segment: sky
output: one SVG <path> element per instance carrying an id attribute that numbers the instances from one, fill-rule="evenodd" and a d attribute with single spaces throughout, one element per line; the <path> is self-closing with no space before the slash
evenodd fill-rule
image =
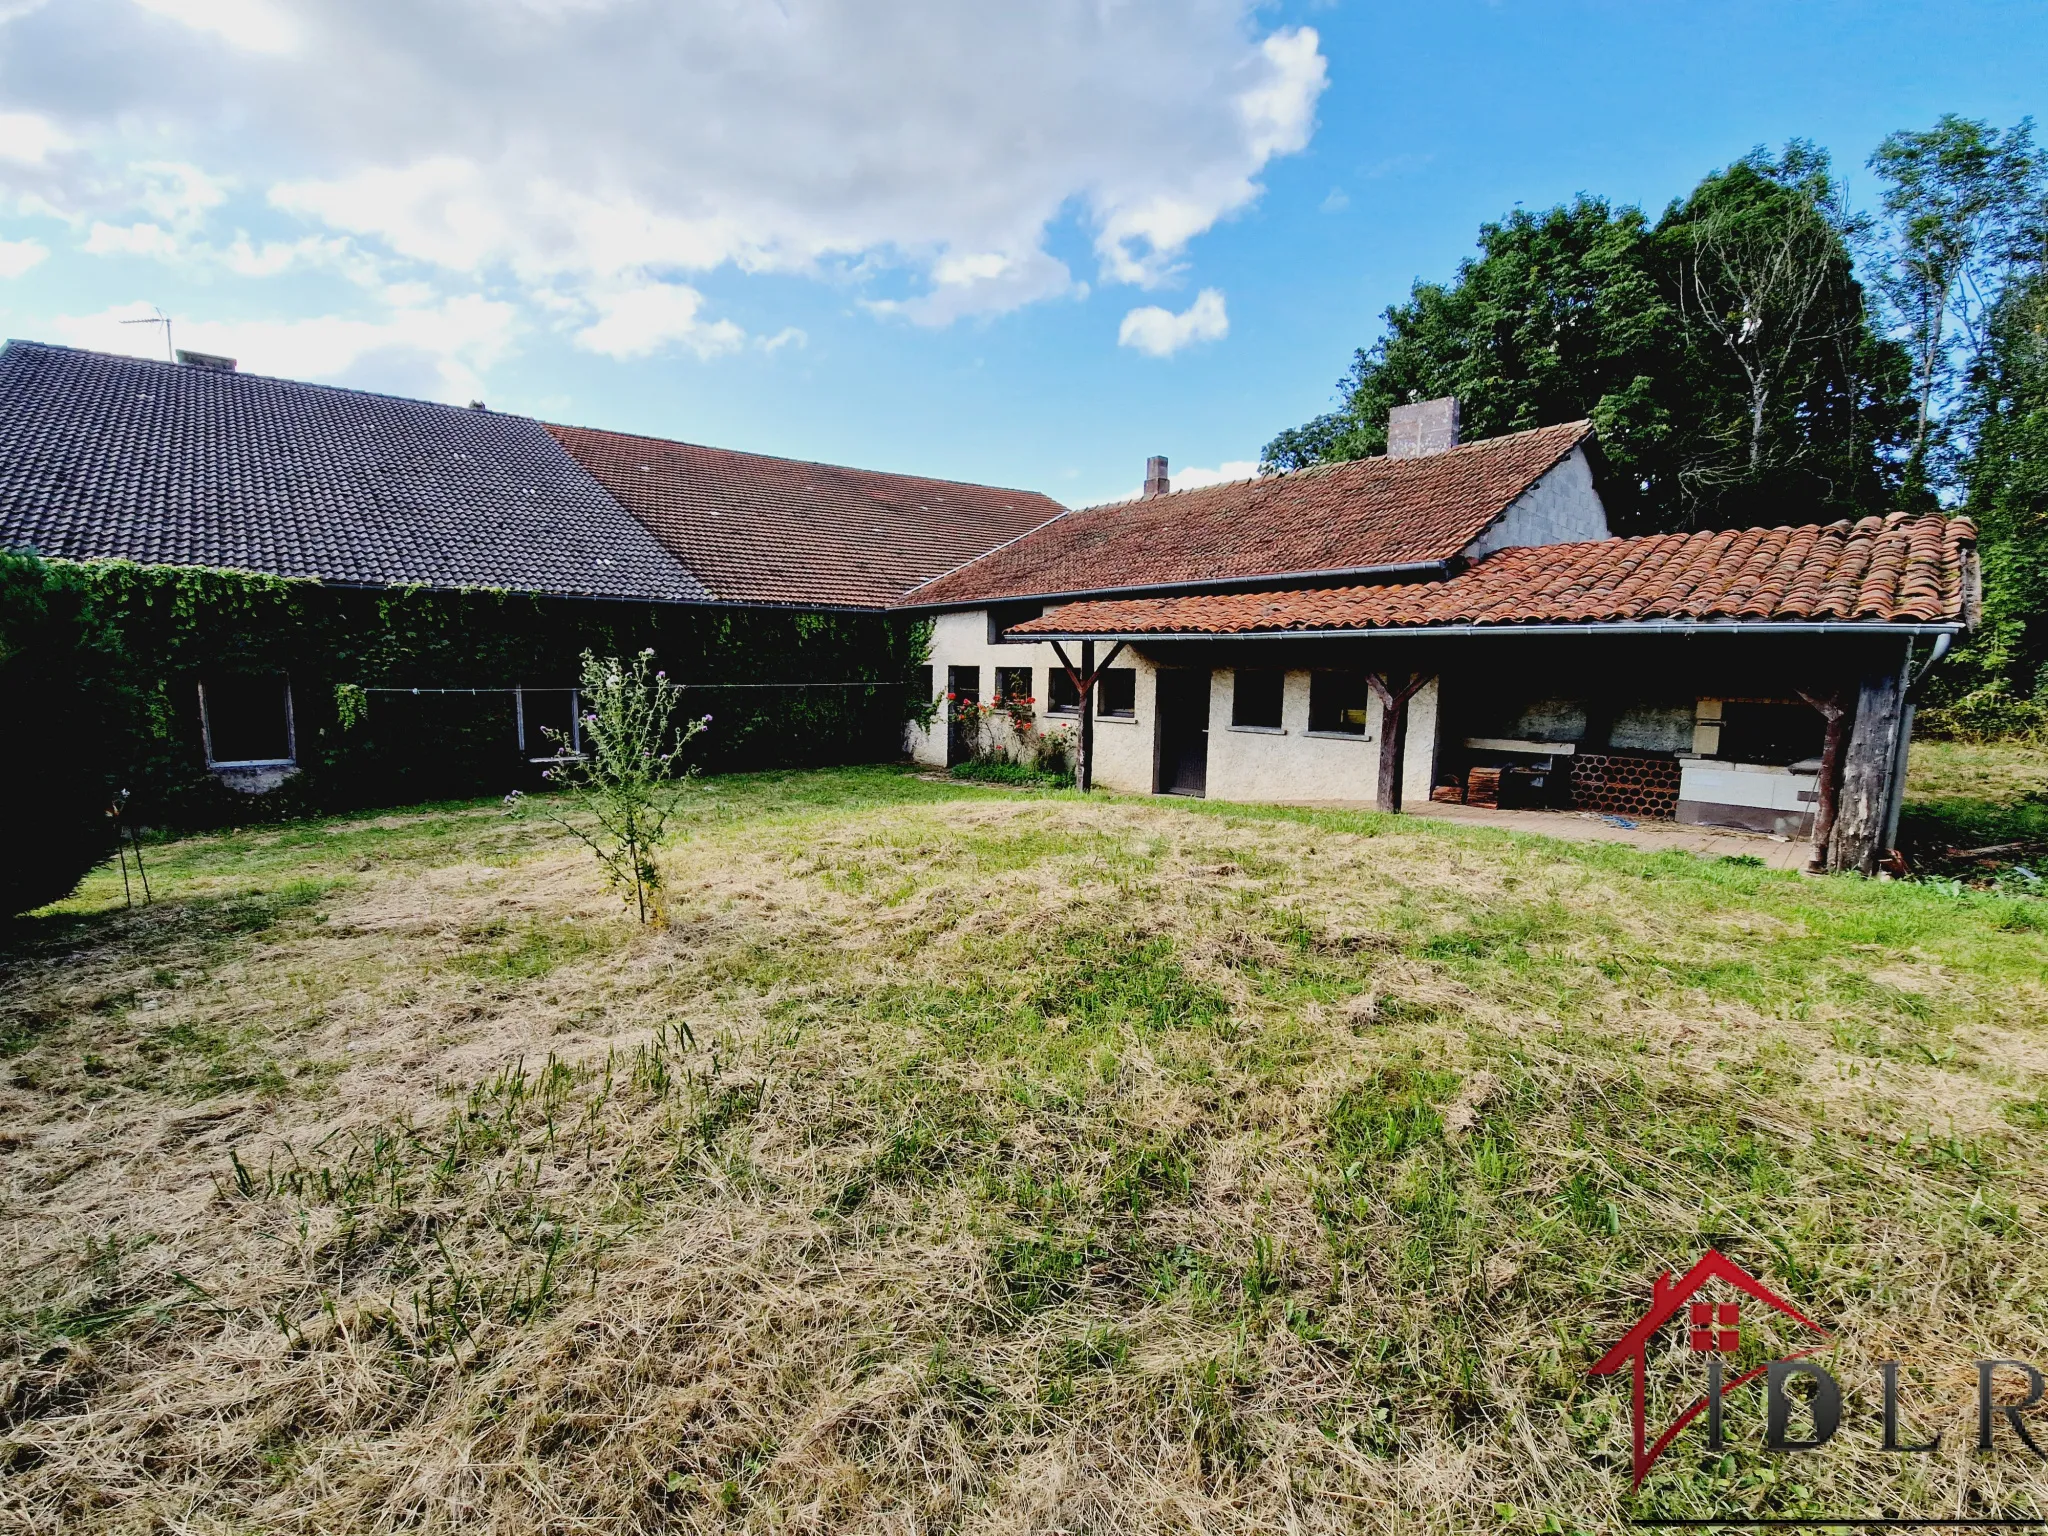
<path id="1" fill-rule="evenodd" d="M 1803 136 L 1831 151 L 1856 203 L 1876 203 L 1866 157 L 1886 133 L 1955 112 L 2007 126 L 2048 98 L 2048 0 L 1419 0 L 1409 5 L 1332 0 L 597 0 L 0 0 L 0 334 L 162 357 L 166 314 L 176 346 L 232 355 L 250 370 L 780 455 L 1035 489 L 1075 506 L 1135 493 L 1149 454 L 1168 455 L 1179 487 L 1249 473 L 1273 433 L 1330 407 L 1336 380 L 1417 278 L 1449 278 L 1483 221 L 1590 192 L 1654 211 L 1748 149 Z"/>

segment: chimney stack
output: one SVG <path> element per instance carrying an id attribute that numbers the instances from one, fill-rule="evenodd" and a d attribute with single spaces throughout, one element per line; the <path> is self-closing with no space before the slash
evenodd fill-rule
<path id="1" fill-rule="evenodd" d="M 179 348 L 175 353 L 178 364 L 210 371 L 232 373 L 237 371 L 237 360 L 231 357 Z"/>
<path id="2" fill-rule="evenodd" d="M 1164 456 L 1153 456 L 1148 459 L 1143 494 L 1145 498 L 1168 494 L 1171 488 L 1168 473 L 1168 459 Z"/>
<path id="3" fill-rule="evenodd" d="M 1459 445 L 1460 405 L 1454 396 L 1435 400 L 1393 407 L 1389 414 L 1387 455 L 1393 458 L 1416 458 L 1442 453 Z"/>

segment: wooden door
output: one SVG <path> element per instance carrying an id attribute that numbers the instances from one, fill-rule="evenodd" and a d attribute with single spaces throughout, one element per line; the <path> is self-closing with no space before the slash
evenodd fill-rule
<path id="1" fill-rule="evenodd" d="M 1212 673 L 1206 668 L 1171 668 L 1157 672 L 1158 730 L 1157 793 L 1204 797 L 1206 793 L 1206 772 Z"/>
<path id="2" fill-rule="evenodd" d="M 971 733 L 961 729 L 960 713 L 950 700 L 947 705 L 948 742 L 947 765 L 951 767 L 970 760 L 974 754 L 976 743 Z M 980 668 L 975 666 L 954 666 L 948 668 L 947 690 L 959 704 L 979 703 Z"/>

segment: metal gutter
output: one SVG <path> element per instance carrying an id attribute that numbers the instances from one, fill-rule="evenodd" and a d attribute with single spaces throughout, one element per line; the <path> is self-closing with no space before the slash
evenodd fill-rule
<path id="1" fill-rule="evenodd" d="M 1372 577 L 1447 574 L 1453 560 L 1445 559 L 1359 567 L 1220 577 L 1179 582 L 1116 586 L 1051 592 L 1027 592 L 935 603 L 915 603 L 906 596 L 892 604 L 892 611 L 940 612 L 1004 607 L 1019 603 L 1039 602 L 1052 603 L 1115 597 L 1169 595 L 1220 590 L 1236 591 L 1259 590 L 1268 585 L 1292 586 L 1307 583 L 1339 584 Z"/>
<path id="2" fill-rule="evenodd" d="M 1304 630 L 1212 631 L 1038 631 L 1010 636 L 1018 643 L 1090 639 L 1140 643 L 1185 640 L 1224 642 L 1271 640 L 1508 636 L 1574 636 L 1655 635 L 1678 636 L 1751 634 L 1928 635 L 1954 637 L 1964 628 L 1959 621 L 1908 623 L 1868 621 L 1624 621 L 1572 624 L 1473 624 Z"/>

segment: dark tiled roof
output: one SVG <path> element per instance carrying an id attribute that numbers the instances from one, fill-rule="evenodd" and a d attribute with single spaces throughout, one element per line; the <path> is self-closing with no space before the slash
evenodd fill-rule
<path id="1" fill-rule="evenodd" d="M 1460 551 L 1524 492 L 1591 434 L 1588 422 L 1575 422 L 1481 441 L 1423 458 L 1370 458 L 1077 511 L 913 592 L 906 602 L 921 606 L 1314 572 L 1350 571 L 1447 559 Z"/>
<path id="2" fill-rule="evenodd" d="M 577 460 L 719 596 L 727 601 L 883 607 L 915 586 L 1061 515 L 1065 509 L 1042 494 L 789 460 L 603 431 L 559 426 L 551 429 Z"/>
<path id="3" fill-rule="evenodd" d="M 1014 628 L 1012 634 L 1214 634 L 1420 627 L 1451 624 L 1602 623 L 1652 620 L 1954 622 L 1972 621 L 1969 568 L 1977 531 L 1968 519 L 1900 514 L 1851 522 L 1502 549 L 1446 582 L 1074 603 Z"/>
<path id="4" fill-rule="evenodd" d="M 69 559 L 123 558 L 144 563 L 213 566 L 350 583 L 499 588 L 575 596 L 702 601 L 708 590 L 586 474 L 543 426 L 524 418 L 258 376 L 225 373 L 16 341 L 0 350 L 0 546 Z"/>

